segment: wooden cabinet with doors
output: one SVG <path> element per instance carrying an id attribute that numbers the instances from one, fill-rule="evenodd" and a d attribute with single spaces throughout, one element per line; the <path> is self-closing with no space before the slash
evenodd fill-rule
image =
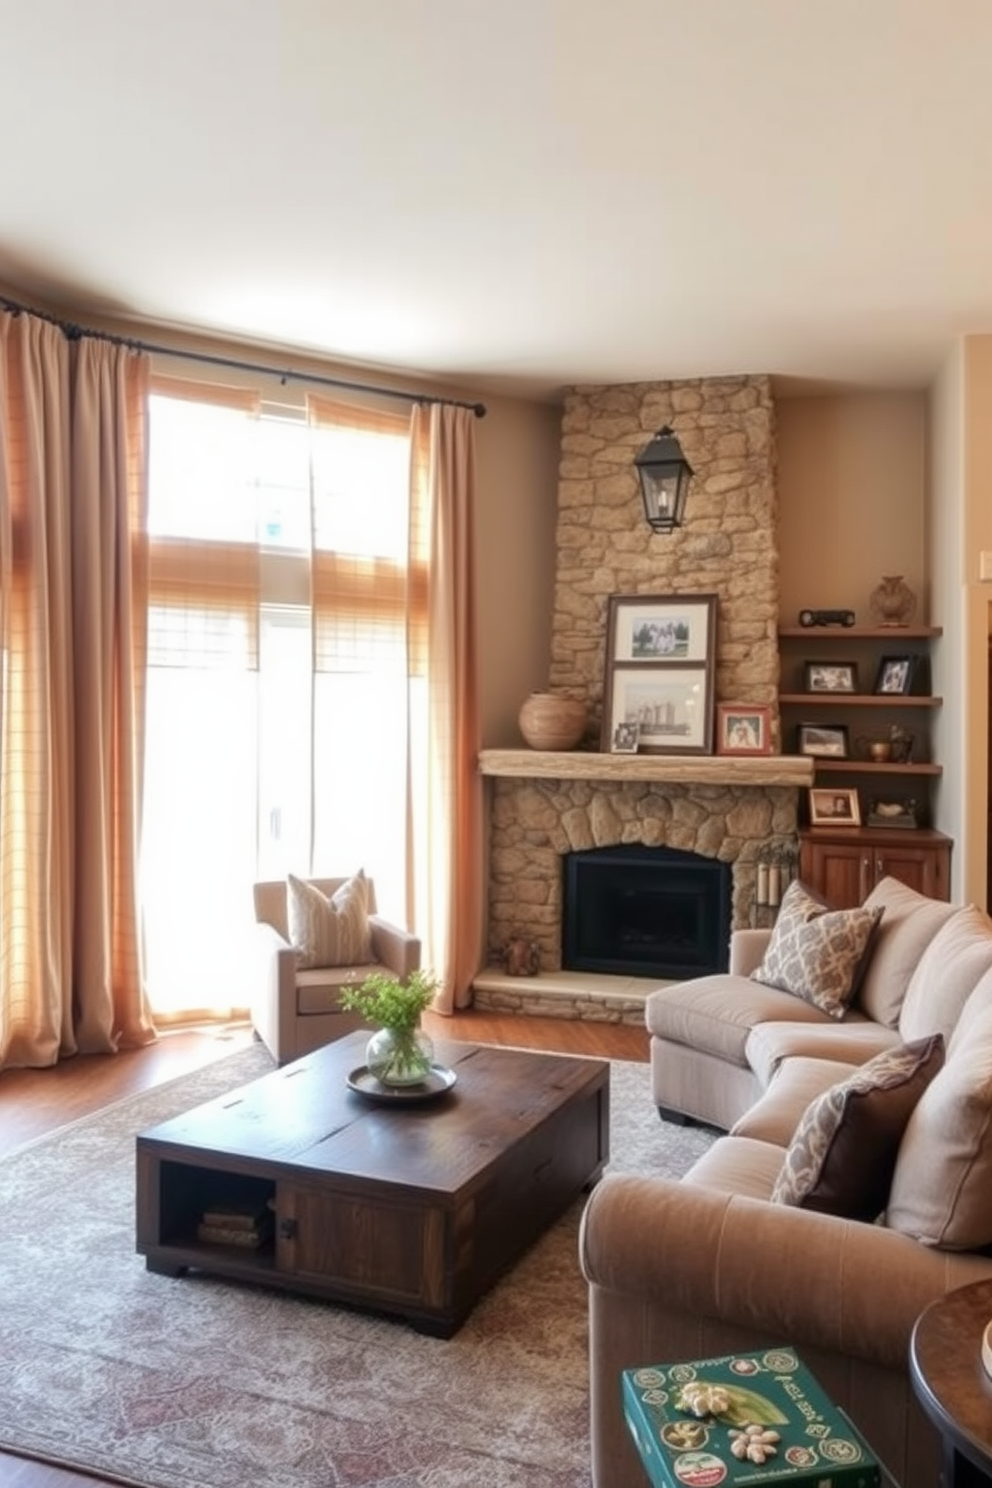
<path id="1" fill-rule="evenodd" d="M 952 839 L 937 831 L 923 828 L 913 830 L 862 828 L 831 828 L 817 827 L 800 832 L 799 874 L 804 882 L 834 907 L 845 908 L 859 906 L 882 878 L 891 876 L 929 897 L 946 901 L 950 899 L 950 862 Z"/>

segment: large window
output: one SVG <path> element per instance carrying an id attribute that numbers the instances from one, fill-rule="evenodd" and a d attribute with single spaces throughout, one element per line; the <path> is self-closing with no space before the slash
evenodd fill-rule
<path id="1" fill-rule="evenodd" d="M 420 538 L 408 530 L 409 442 L 405 418 L 320 403 L 293 408 L 229 390 L 159 384 L 151 401 L 150 498 L 151 607 L 142 880 L 149 987 L 157 1018 L 243 1006 L 242 958 L 253 880 L 292 873 L 350 874 L 362 865 L 375 882 L 379 909 L 400 923 L 406 920 L 408 738 L 422 708 L 416 671 Z"/>

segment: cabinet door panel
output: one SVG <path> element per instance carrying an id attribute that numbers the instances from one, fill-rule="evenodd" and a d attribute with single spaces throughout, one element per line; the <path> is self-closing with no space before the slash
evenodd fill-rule
<path id="1" fill-rule="evenodd" d="M 947 855 L 938 848 L 919 848 L 908 844 L 904 849 L 890 846 L 875 850 L 875 863 L 874 878 L 876 882 L 886 876 L 894 877 L 919 892 L 933 898 L 945 900 L 949 899 L 949 876 Z"/>
<path id="2" fill-rule="evenodd" d="M 801 843 L 800 875 L 806 883 L 830 904 L 838 908 L 852 908 L 861 904 L 870 887 L 871 860 L 866 851 L 855 843 L 813 842 L 806 840 Z"/>

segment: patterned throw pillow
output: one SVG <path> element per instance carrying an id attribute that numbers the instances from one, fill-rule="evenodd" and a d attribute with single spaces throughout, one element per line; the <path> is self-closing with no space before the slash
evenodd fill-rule
<path id="1" fill-rule="evenodd" d="M 287 880 L 287 905 L 290 939 L 297 952 L 298 964 L 302 969 L 359 965 L 369 962 L 372 954 L 368 918 L 368 881 L 360 869 L 355 876 L 348 880 L 329 898 L 314 886 L 289 874 Z"/>
<path id="2" fill-rule="evenodd" d="M 872 1223 L 886 1206 L 901 1139 L 920 1096 L 944 1063 L 944 1040 L 940 1033 L 878 1054 L 846 1080 L 831 1087 L 811 1103 L 799 1122 L 771 1196 L 771 1201 Z"/>
<path id="3" fill-rule="evenodd" d="M 799 997 L 834 1017 L 841 1019 L 857 988 L 869 953 L 872 937 L 882 913 L 881 909 L 831 910 L 796 879 L 786 889 L 765 954 L 751 978 Z"/>

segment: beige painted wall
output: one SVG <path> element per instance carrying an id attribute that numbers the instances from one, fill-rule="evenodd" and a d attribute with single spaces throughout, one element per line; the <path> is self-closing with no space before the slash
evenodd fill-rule
<path id="1" fill-rule="evenodd" d="M 925 394 L 875 394 L 848 393 L 778 398 L 777 408 L 780 581 L 780 624 L 795 625 L 800 608 L 854 608 L 859 625 L 870 623 L 867 599 L 883 574 L 902 574 L 918 596 L 917 620 L 928 622 L 929 598 L 925 544 L 927 403 Z"/>
<path id="2" fill-rule="evenodd" d="M 992 550 L 992 336 L 971 336 L 964 338 L 964 441 L 962 521 L 959 572 L 963 616 L 961 653 L 963 712 L 962 803 L 962 848 L 963 897 L 987 904 L 987 827 L 989 748 L 988 644 L 991 585 L 979 579 L 980 552 Z"/>
<path id="3" fill-rule="evenodd" d="M 557 406 L 489 397 L 487 417 L 476 426 L 477 519 L 480 722 L 484 747 L 513 748 L 522 745 L 516 716 L 528 692 L 548 687 L 554 588 L 560 412 Z"/>
<path id="4" fill-rule="evenodd" d="M 942 762 L 944 773 L 935 790 L 935 810 L 943 830 L 953 837 L 951 898 L 961 902 L 971 875 L 965 872 L 969 830 L 968 815 L 964 809 L 965 750 L 964 673 L 964 608 L 961 567 L 963 544 L 964 472 L 964 349 L 958 345 L 941 370 L 931 393 L 930 498 L 928 505 L 928 540 L 932 588 L 932 620 L 944 630 L 932 649 L 933 689 L 945 700 L 933 723 L 934 755 Z"/>

